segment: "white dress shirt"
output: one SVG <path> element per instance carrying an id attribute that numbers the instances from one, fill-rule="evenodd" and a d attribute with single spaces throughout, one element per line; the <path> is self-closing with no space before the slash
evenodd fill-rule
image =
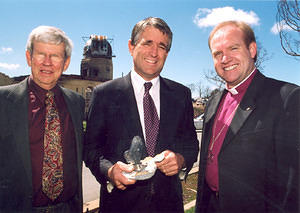
<path id="1" fill-rule="evenodd" d="M 132 68 L 131 75 L 131 80 L 134 91 L 136 101 L 140 119 L 140 122 L 142 126 L 144 138 L 145 138 L 145 130 L 144 117 L 143 98 L 145 90 L 144 85 L 144 83 L 149 81 L 146 81 L 138 74 Z M 157 76 L 157 77 L 151 80 L 152 86 L 149 92 L 154 102 L 159 119 L 160 117 L 160 85 L 159 76 Z"/>

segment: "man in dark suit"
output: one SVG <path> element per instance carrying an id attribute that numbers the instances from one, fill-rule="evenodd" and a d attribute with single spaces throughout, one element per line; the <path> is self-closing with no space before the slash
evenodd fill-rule
<path id="1" fill-rule="evenodd" d="M 226 82 L 226 90 L 220 92 L 212 97 L 207 104 L 204 116 L 204 125 L 201 146 L 196 212 L 255 212 L 259 213 L 266 212 L 299 212 L 299 150 L 300 130 L 299 126 L 300 106 L 300 91 L 298 86 L 266 77 L 256 69 L 255 65 L 257 50 L 254 32 L 246 23 L 234 21 L 228 21 L 217 25 L 210 34 L 209 45 L 217 74 Z"/>
<path id="2" fill-rule="evenodd" d="M 190 90 L 179 83 L 160 77 L 161 72 L 171 46 L 172 38 L 172 32 L 166 23 L 160 18 L 149 17 L 137 23 L 133 29 L 131 37 L 128 44 L 130 52 L 133 58 L 133 69 L 127 76 L 103 84 L 94 89 L 88 117 L 84 156 L 84 161 L 101 184 L 100 203 L 100 212 L 183 212 L 183 204 L 181 183 L 179 177 L 180 171 L 184 169 L 187 174 L 198 157 L 198 143 L 193 122 L 193 111 Z M 148 156 L 154 156 L 160 153 L 164 154 L 164 160 L 156 164 L 158 169 L 152 178 L 138 181 L 125 177 L 122 172 L 131 172 L 133 168 L 130 164 L 125 164 L 124 152 L 129 149 L 134 136 L 139 136 L 143 139 L 142 159 Z M 146 97 L 144 85 L 151 82 L 150 95 L 154 105 L 151 110 L 155 111 L 154 115 L 159 117 L 155 120 L 160 124 L 154 123 L 148 129 L 146 106 L 144 106 L 143 96 Z M 107 189 L 107 182 L 111 182 L 115 186 L 110 194 Z M 149 141 L 153 135 L 155 147 L 151 150 Z M 149 136 L 149 132 L 158 127 L 158 131 Z"/>
<path id="3" fill-rule="evenodd" d="M 82 123 L 84 116 L 84 99 L 78 94 L 57 85 L 57 81 L 63 72 L 67 69 L 70 62 L 72 43 L 65 33 L 58 28 L 46 26 L 39 26 L 32 31 L 28 38 L 26 54 L 27 63 L 31 68 L 31 75 L 20 83 L 13 85 L 0 87 L 0 147 L 1 158 L 0 191 L 0 212 L 82 212 L 82 146 L 83 132 Z"/>

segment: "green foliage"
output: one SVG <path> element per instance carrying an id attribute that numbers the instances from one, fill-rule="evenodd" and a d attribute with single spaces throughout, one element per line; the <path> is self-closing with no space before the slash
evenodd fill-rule
<path id="1" fill-rule="evenodd" d="M 84 133 L 86 130 L 87 122 L 85 121 L 83 121 L 83 129 Z"/>
<path id="2" fill-rule="evenodd" d="M 195 211 L 195 206 L 185 211 L 185 213 L 194 213 Z"/>

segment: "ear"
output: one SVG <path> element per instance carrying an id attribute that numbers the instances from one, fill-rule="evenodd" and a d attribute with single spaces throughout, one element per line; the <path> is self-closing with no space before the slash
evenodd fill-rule
<path id="1" fill-rule="evenodd" d="M 26 60 L 29 67 L 31 67 L 31 55 L 29 51 L 27 49 L 26 52 Z"/>
<path id="2" fill-rule="evenodd" d="M 69 66 L 71 57 L 69 57 L 65 60 L 64 65 L 63 72 L 67 70 L 68 66 Z"/>
<path id="3" fill-rule="evenodd" d="M 251 44 L 250 42 L 249 48 L 250 54 L 253 59 L 256 55 L 257 53 L 257 47 L 256 42 L 252 42 Z"/>
<path id="4" fill-rule="evenodd" d="M 128 48 L 131 55 L 132 56 L 133 55 L 133 51 L 135 46 L 131 44 L 131 40 L 129 40 L 128 43 Z"/>

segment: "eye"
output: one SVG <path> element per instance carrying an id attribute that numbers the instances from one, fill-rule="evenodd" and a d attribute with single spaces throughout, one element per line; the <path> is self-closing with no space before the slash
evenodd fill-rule
<path id="1" fill-rule="evenodd" d="M 51 61 L 57 63 L 62 61 L 64 59 L 59 55 L 54 55 L 56 54 L 49 56 L 51 57 Z"/>
<path id="2" fill-rule="evenodd" d="M 222 56 L 222 52 L 215 52 L 214 54 L 213 52 L 213 57 L 217 59 L 220 59 Z"/>
<path id="3" fill-rule="evenodd" d="M 150 41 L 146 41 L 141 44 L 145 46 L 149 46 L 153 43 Z"/>
<path id="4" fill-rule="evenodd" d="M 237 50 L 238 50 L 238 46 L 235 46 L 231 47 L 231 49 L 232 51 Z"/>
<path id="5" fill-rule="evenodd" d="M 158 46 L 160 47 L 159 48 L 163 50 L 167 50 L 167 46 L 163 44 L 162 44 Z"/>
<path id="6" fill-rule="evenodd" d="M 43 53 L 34 53 L 33 56 L 34 58 L 40 61 L 45 59 L 45 54 Z"/>

